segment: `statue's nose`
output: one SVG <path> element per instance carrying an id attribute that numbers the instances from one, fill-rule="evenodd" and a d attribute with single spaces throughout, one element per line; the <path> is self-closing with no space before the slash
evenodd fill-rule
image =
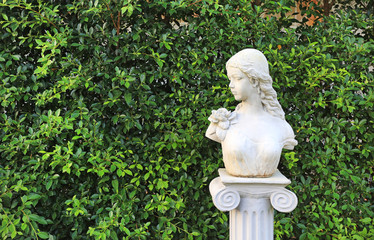
<path id="1" fill-rule="evenodd" d="M 230 81 L 229 88 L 234 88 L 235 87 L 232 81 Z"/>

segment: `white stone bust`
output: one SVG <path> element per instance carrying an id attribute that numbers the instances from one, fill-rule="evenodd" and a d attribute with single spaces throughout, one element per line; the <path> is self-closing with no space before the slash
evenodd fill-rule
<path id="1" fill-rule="evenodd" d="M 230 81 L 229 86 L 236 100 L 242 102 L 237 105 L 235 112 L 231 112 L 223 108 L 213 111 L 209 119 L 210 123 L 205 136 L 222 144 L 223 159 L 225 166 L 227 172 L 231 175 L 239 177 L 270 177 L 277 169 L 281 154 L 283 148 L 292 150 L 297 143 L 292 128 L 285 120 L 283 111 L 277 99 L 277 95 L 272 86 L 272 79 L 269 73 L 268 63 L 266 58 L 263 53 L 255 49 L 244 49 L 230 58 L 226 64 L 227 74 Z"/>

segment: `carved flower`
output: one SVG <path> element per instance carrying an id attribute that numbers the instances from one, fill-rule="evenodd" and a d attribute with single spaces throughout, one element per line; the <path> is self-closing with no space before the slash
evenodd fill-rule
<path id="1" fill-rule="evenodd" d="M 207 119 L 211 122 L 217 124 L 216 133 L 217 137 L 222 141 L 223 141 L 226 135 L 226 133 L 229 127 L 237 122 L 236 119 L 236 112 L 231 112 L 224 108 L 221 108 L 217 110 L 213 110 L 211 116 Z"/>

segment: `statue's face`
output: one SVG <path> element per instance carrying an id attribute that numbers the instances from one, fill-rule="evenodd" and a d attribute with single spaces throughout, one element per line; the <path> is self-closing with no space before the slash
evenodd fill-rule
<path id="1" fill-rule="evenodd" d="M 230 81 L 229 88 L 230 86 L 231 91 L 234 96 L 235 100 L 240 101 L 245 101 L 249 99 L 254 95 L 258 95 L 257 90 L 250 82 L 249 78 L 238 68 L 237 68 L 229 66 L 227 68 L 227 75 Z"/>

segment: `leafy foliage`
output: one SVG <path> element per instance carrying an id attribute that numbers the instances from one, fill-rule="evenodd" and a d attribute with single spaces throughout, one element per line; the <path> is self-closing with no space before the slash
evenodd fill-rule
<path id="1" fill-rule="evenodd" d="M 233 108 L 236 104 L 228 89 L 224 66 L 229 57 L 243 48 L 254 47 L 264 52 L 269 61 L 274 84 L 288 121 L 294 128 L 299 144 L 294 151 L 283 153 L 280 170 L 293 181 L 290 187 L 299 197 L 299 205 L 291 214 L 276 214 L 275 231 L 277 239 L 369 239 L 374 237 L 373 181 L 374 149 L 373 108 L 374 18 L 370 13 L 351 9 L 324 18 L 323 22 L 311 27 L 302 25 L 295 29 L 290 27 L 296 21 L 288 14 L 295 1 L 265 1 L 261 6 L 245 1 L 226 2 L 209 0 L 197 1 L 96 1 L 2 1 L 0 11 L 0 73 L 1 81 L 0 154 L 0 233 L 2 238 L 35 239 L 228 239 L 228 216 L 214 208 L 207 186 L 223 165 L 218 145 L 204 137 L 210 111 L 219 107 Z"/>

